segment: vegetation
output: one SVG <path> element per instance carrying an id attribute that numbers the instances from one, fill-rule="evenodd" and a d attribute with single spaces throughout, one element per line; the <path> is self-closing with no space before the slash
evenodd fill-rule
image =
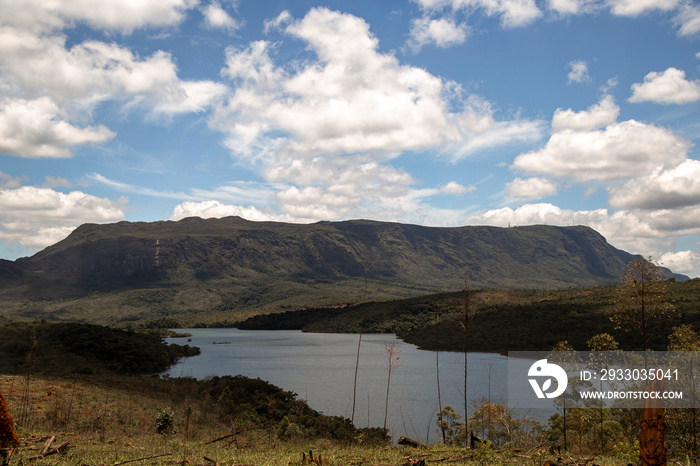
<path id="1" fill-rule="evenodd" d="M 437 228 L 369 221 L 325 222 L 309 225 L 251 222 L 235 217 L 220 219 L 186 219 L 176 222 L 133 223 L 124 222 L 108 225 L 82 225 L 64 240 L 28 258 L 0 262 L 0 314 L 28 320 L 67 321 L 134 326 L 165 319 L 184 327 L 197 324 L 226 325 L 256 314 L 308 306 L 335 306 L 350 302 L 359 303 L 364 289 L 364 269 L 368 259 L 374 264 L 368 278 L 369 294 L 375 299 L 403 298 L 460 288 L 465 277 L 473 288 L 527 288 L 548 289 L 603 285 L 615 282 L 633 256 L 610 246 L 601 235 L 586 227 L 533 226 L 508 228 L 484 227 Z"/>
<path id="2" fill-rule="evenodd" d="M 639 410 L 620 409 L 609 410 L 586 404 L 571 406 L 542 425 L 524 415 L 486 399 L 472 400 L 472 415 L 466 420 L 450 406 L 441 407 L 435 427 L 445 431 L 445 443 L 414 450 L 389 444 L 384 428 L 355 429 L 347 419 L 320 415 L 290 393 L 258 379 L 240 377 L 216 377 L 200 381 L 189 378 L 167 379 L 118 375 L 114 372 L 140 373 L 144 370 L 126 370 L 101 358 L 95 345 L 83 344 L 88 341 L 108 342 L 112 351 L 128 356 L 129 345 L 142 341 L 160 342 L 160 336 L 79 324 L 19 324 L 0 319 L 8 335 L 15 329 L 14 343 L 25 340 L 24 357 L 0 358 L 14 361 L 13 376 L 0 376 L 0 389 L 5 395 L 23 441 L 12 462 L 23 465 L 39 452 L 49 436 L 56 435 L 69 444 L 60 453 L 43 458 L 40 464 L 113 464 L 146 459 L 149 464 L 195 463 L 199 464 L 220 463 L 257 465 L 302 464 L 304 458 L 321 456 L 320 464 L 418 464 L 420 460 L 460 465 L 519 463 L 543 464 L 592 462 L 623 466 L 639 458 L 636 428 L 640 422 Z M 562 304 L 573 296 L 559 291 L 473 291 L 469 305 L 480 313 L 469 330 L 476 333 L 485 324 L 492 306 L 506 310 L 508 300 L 519 296 L 519 307 Z M 692 461 L 697 448 L 694 410 L 688 409 L 667 413 L 669 460 Z M 436 302 L 443 315 L 455 321 L 459 343 L 463 345 L 463 292 L 409 300 L 412 309 L 426 307 L 433 318 Z M 700 338 L 691 324 L 676 322 L 668 335 L 657 332 L 664 349 L 689 350 L 700 347 Z M 681 310 L 697 309 L 698 280 L 681 283 L 667 282 L 668 297 Z M 584 334 L 585 346 L 599 350 L 631 349 L 623 344 L 618 344 L 613 334 Z M 80 356 L 65 356 L 61 377 L 37 377 L 37 368 L 56 366 L 55 361 L 46 358 L 47 348 Z M 593 303 L 614 295 L 615 289 L 606 287 L 575 291 Z M 398 319 L 402 305 L 394 300 L 395 310 L 382 315 Z M 92 361 L 97 376 L 84 374 L 85 361 Z M 364 322 L 376 318 L 368 302 Z M 562 350 L 575 349 L 569 343 L 559 342 L 556 346 Z M 606 317 L 609 324 L 612 304 L 608 300 Z M 634 334 L 628 345 L 639 345 L 639 338 Z M 3 356 L 13 345 L 0 346 Z M 358 311 L 348 307 L 333 312 Z M 475 343 L 474 334 L 470 334 L 470 346 Z M 569 307 L 576 308 L 575 301 L 569 300 Z M 391 383 L 387 376 L 387 396 Z M 134 368 L 145 362 L 137 360 Z"/>
<path id="3" fill-rule="evenodd" d="M 106 464 L 119 465 L 127 463 L 161 465 L 182 464 L 214 464 L 264 466 L 315 464 L 343 465 L 356 464 L 397 466 L 439 463 L 458 465 L 546 464 L 583 458 L 577 452 L 565 453 L 551 452 L 547 429 L 539 432 L 531 420 L 515 416 L 502 405 L 482 404 L 468 424 L 478 439 L 472 448 L 465 448 L 459 441 L 448 445 L 439 444 L 416 448 L 404 447 L 388 443 L 381 429 L 350 429 L 347 420 L 319 415 L 291 394 L 259 380 L 236 377 L 215 378 L 203 381 L 120 376 L 75 376 L 67 378 L 0 376 L 0 389 L 5 395 L 22 441 L 12 460 L 12 464 L 68 465 L 83 464 Z M 596 462 L 614 466 L 626 465 L 632 449 L 621 445 L 618 449 L 596 457 Z M 452 438 L 462 439 L 463 426 L 458 415 L 446 405 L 441 419 L 448 424 Z M 37 460 L 51 436 L 56 436 L 54 446 L 68 443 L 56 453 Z M 317 463 L 308 461 L 310 453 Z"/>
<path id="4" fill-rule="evenodd" d="M 301 461 L 301 452 L 311 448 L 329 458 L 339 449 L 335 441 L 347 444 L 350 439 L 361 439 L 365 447 L 372 445 L 387 445 L 383 429 L 352 429 L 346 419 L 321 415 L 291 394 L 261 380 L 242 377 L 217 377 L 201 381 L 187 378 L 169 379 L 104 375 L 60 378 L 0 376 L 0 389 L 4 394 L 23 443 L 13 460 L 19 465 L 38 453 L 37 449 L 53 433 L 70 444 L 63 453 L 46 458 L 41 464 L 106 464 L 165 454 L 159 463 L 206 461 L 204 457 L 235 463 L 244 457 L 246 464 L 285 464 L 293 458 Z M 274 463 L 278 457 L 285 457 L 285 463 Z M 297 445 L 293 452 L 287 443 Z M 277 448 L 278 439 L 284 443 Z"/>
<path id="5" fill-rule="evenodd" d="M 0 373 L 9 374 L 20 374 L 29 371 L 34 374 L 66 375 L 75 373 L 86 374 L 97 374 L 109 372 L 120 374 L 145 374 L 163 372 L 180 358 L 199 354 L 199 348 L 163 343 L 159 335 L 142 333 L 86 324 L 68 323 L 58 323 L 54 324 L 45 322 L 25 323 L 0 319 Z"/>
<path id="6" fill-rule="evenodd" d="M 162 332 L 142 332 L 150 328 L 239 324 L 240 328 L 280 328 L 332 332 L 390 332 L 425 349 L 485 351 L 600 349 L 654 349 L 697 350 L 700 340 L 695 330 L 700 322 L 700 279 L 676 283 L 668 271 L 653 268 L 653 284 L 663 286 L 663 296 L 654 289 L 648 294 L 661 299 L 642 304 L 658 324 L 653 330 L 637 314 L 622 286 L 612 286 L 632 256 L 609 246 L 601 236 L 586 227 L 434 228 L 363 221 L 301 225 L 249 222 L 236 218 L 141 224 L 83 225 L 65 240 L 29 258 L 0 262 L 0 384 L 23 441 L 12 461 L 21 465 L 40 458 L 39 464 L 124 464 L 129 462 L 257 465 L 274 464 L 424 464 L 583 463 L 626 464 L 640 457 L 640 444 L 634 440 L 641 421 L 640 410 L 607 410 L 587 404 L 565 407 L 544 425 L 487 399 L 472 400 L 472 416 L 462 415 L 450 406 L 439 406 L 435 427 L 443 433 L 443 444 L 410 451 L 389 443 L 386 428 L 357 429 L 349 419 L 321 415 L 291 393 L 261 380 L 242 377 L 214 377 L 203 380 L 133 376 L 161 372 L 179 358 L 198 353 L 196 348 L 161 343 Z M 669 459 L 689 462 L 697 460 L 696 412 L 690 408 L 668 416 Z M 417 297 L 410 296 L 460 287 L 464 269 L 470 271 L 465 279 L 478 290 Z M 388 347 L 386 409 L 397 355 Z M 656 319 L 672 306 L 680 313 L 676 322 Z M 351 305 L 370 293 L 378 302 Z M 270 311 L 301 308 L 302 304 L 316 307 L 275 314 Z M 68 321 L 110 323 L 117 328 Z M 64 437 L 52 450 L 52 435 Z M 623 332 L 626 327 L 640 331 L 642 336 Z"/>
<path id="7" fill-rule="evenodd" d="M 641 259 L 630 262 L 622 277 L 620 285 L 616 287 L 614 303 L 614 311 L 611 319 L 618 330 L 638 332 L 641 338 L 641 346 L 643 351 L 647 350 L 656 328 L 661 322 L 671 320 L 677 316 L 674 306 L 669 302 L 667 292 L 667 283 L 662 280 L 659 271 L 650 260 Z"/>
<path id="8" fill-rule="evenodd" d="M 618 330 L 611 319 L 615 310 L 616 286 L 590 288 L 558 290 L 471 290 L 470 295 L 470 311 L 476 315 L 475 324 L 469 327 L 469 351 L 484 351 L 503 352 L 519 350 L 548 351 L 561 340 L 567 340 L 575 350 L 588 350 L 587 341 L 594 335 L 605 333 L 612 335 L 624 348 L 642 350 L 639 335 Z M 435 332 L 440 334 L 440 350 L 464 351 L 464 295 L 462 291 L 407 299 L 336 308 L 319 308 L 256 316 L 237 324 L 241 329 L 299 329 L 311 332 L 335 332 L 350 333 L 358 330 L 360 314 L 364 311 L 363 330 L 369 333 L 396 333 L 399 337 L 424 349 L 436 349 Z M 672 327 L 682 324 L 693 324 L 700 328 L 700 278 L 683 282 L 669 281 L 664 283 L 668 300 L 678 312 L 678 318 L 671 321 L 661 321 L 653 338 L 648 341 L 651 349 L 665 349 Z M 440 322 L 435 321 L 436 310 L 440 311 Z M 547 322 L 546 328 L 542 328 L 542 322 Z"/>

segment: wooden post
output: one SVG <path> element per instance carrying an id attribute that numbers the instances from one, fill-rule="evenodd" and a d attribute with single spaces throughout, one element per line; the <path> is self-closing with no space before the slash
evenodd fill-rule
<path id="1" fill-rule="evenodd" d="M 663 399 L 649 399 L 644 401 L 640 434 L 640 461 L 642 466 L 659 466 L 667 464 L 666 425 L 663 409 Z M 664 387 L 663 380 L 655 380 L 647 383 L 645 392 L 663 391 Z"/>

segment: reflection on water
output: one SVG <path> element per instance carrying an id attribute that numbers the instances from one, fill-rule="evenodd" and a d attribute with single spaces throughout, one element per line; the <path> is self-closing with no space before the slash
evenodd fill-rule
<path id="1" fill-rule="evenodd" d="M 208 376 L 241 375 L 265 380 L 286 390 L 294 392 L 314 409 L 325 414 L 351 417 L 353 382 L 359 334 L 318 334 L 295 331 L 249 331 L 234 329 L 183 329 L 192 334 L 191 343 L 179 338 L 167 340 L 173 343 L 194 345 L 201 348 L 201 355 L 183 360 L 165 373 L 173 377 L 186 376 L 202 379 Z M 368 334 L 363 336 L 358 374 L 355 416 L 355 425 L 378 427 L 383 426 L 387 378 L 385 345 L 395 342 L 399 349 L 399 366 L 392 369 L 387 427 L 394 437 L 401 435 L 431 441 L 436 439 L 437 390 L 436 369 L 436 352 L 419 350 L 389 334 Z M 468 353 L 468 400 L 483 398 L 507 405 L 507 382 L 508 358 L 497 354 L 483 353 Z M 450 404 L 459 414 L 464 412 L 464 353 L 440 352 L 439 359 L 441 398 L 443 407 Z"/>

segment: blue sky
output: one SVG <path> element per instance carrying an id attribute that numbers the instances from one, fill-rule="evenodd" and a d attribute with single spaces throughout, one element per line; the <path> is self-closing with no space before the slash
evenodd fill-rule
<path id="1" fill-rule="evenodd" d="M 0 258 L 12 259 L 31 254 L 66 237 L 79 224 L 237 215 L 253 220 L 309 222 L 363 218 L 437 226 L 486 225 L 587 225 L 601 232 L 613 246 L 651 257 L 678 272 L 700 276 L 700 162 L 698 155 L 700 92 L 700 5 L 688 0 L 461 0 L 353 1 L 110 0 L 0 1 Z"/>

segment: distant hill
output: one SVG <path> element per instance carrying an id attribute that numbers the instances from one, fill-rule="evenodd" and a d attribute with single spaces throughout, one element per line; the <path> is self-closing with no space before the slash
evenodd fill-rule
<path id="1" fill-rule="evenodd" d="M 261 312 L 305 306 L 335 305 L 362 300 L 366 277 L 369 295 L 373 300 L 406 297 L 461 289 L 466 281 L 473 288 L 515 288 L 548 289 L 593 286 L 614 283 L 634 256 L 611 246 L 599 233 L 587 227 L 532 226 L 508 228 L 480 226 L 441 228 L 362 220 L 300 224 L 249 221 L 236 217 L 217 219 L 190 218 L 174 221 L 82 225 L 64 240 L 28 258 L 0 262 L 0 313 L 17 317 L 108 323 L 174 319 L 177 324 L 228 319 L 235 320 Z"/>
<path id="2" fill-rule="evenodd" d="M 503 352 L 514 351 L 550 351 L 557 342 L 565 340 L 577 350 L 588 351 L 587 341 L 594 335 L 608 333 L 614 336 L 624 350 L 641 350 L 639 332 L 626 332 L 616 329 L 610 318 L 614 310 L 615 286 L 552 290 L 470 290 L 470 310 L 473 314 L 469 329 L 469 351 Z M 464 331 L 463 322 L 465 294 L 461 291 L 379 302 L 372 302 L 339 308 L 313 308 L 254 316 L 238 324 L 238 328 L 252 330 L 299 330 L 321 333 L 358 333 L 361 321 L 363 331 L 369 333 L 395 333 L 398 337 L 423 349 L 458 351 L 464 350 Z M 688 324 L 700 330 L 700 279 L 681 281 L 668 281 L 666 288 L 668 301 L 680 313 L 677 319 L 659 322 L 649 343 L 654 350 L 666 350 L 674 326 Z"/>

